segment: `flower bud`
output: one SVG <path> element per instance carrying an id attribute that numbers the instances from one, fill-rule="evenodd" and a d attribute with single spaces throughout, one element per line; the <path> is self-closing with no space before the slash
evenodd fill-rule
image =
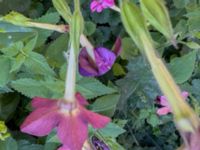
<path id="1" fill-rule="evenodd" d="M 59 13 L 65 20 L 66 22 L 70 23 L 72 14 L 71 13 L 70 7 L 68 5 L 66 1 L 67 0 L 52 0 L 54 6 Z"/>
<path id="2" fill-rule="evenodd" d="M 172 42 L 172 44 L 176 46 L 176 42 L 174 38 L 173 30 L 172 26 L 168 12 L 168 11 L 163 0 L 141 0 L 141 8 L 145 17 L 150 23 L 151 24 L 160 32 L 170 41 Z"/>

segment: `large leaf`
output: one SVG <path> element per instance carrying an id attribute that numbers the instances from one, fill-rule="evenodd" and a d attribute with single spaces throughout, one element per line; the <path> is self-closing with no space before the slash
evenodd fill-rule
<path id="1" fill-rule="evenodd" d="M 188 80 L 191 76 L 193 72 L 195 65 L 196 55 L 197 51 L 191 51 L 191 52 L 179 58 L 175 58 L 171 61 L 169 65 L 169 69 L 176 82 L 180 84 L 183 83 Z"/>
<path id="2" fill-rule="evenodd" d="M 115 89 L 108 87 L 103 84 L 99 81 L 93 78 L 83 78 L 77 82 L 77 90 L 85 96 L 85 97 L 89 99 L 104 95 L 113 93 L 118 92 Z"/>
<path id="3" fill-rule="evenodd" d="M 111 116 L 114 114 L 116 107 L 117 104 L 120 96 L 119 94 L 110 94 L 112 95 L 108 95 L 98 98 L 91 106 L 91 107 L 94 112 L 101 113 L 105 115 L 113 117 Z"/>

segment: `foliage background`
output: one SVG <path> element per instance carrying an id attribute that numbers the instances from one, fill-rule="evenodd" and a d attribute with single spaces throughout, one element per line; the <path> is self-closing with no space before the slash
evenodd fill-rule
<path id="1" fill-rule="evenodd" d="M 172 150 L 178 147 L 181 142 L 179 135 L 174 126 L 171 115 L 159 116 L 155 113 L 158 107 L 155 103 L 156 97 L 161 94 L 145 58 L 142 57 L 130 38 L 126 33 L 122 25 L 119 14 L 108 9 L 99 14 L 90 12 L 89 7 L 90 0 L 81 0 L 82 12 L 85 19 L 85 28 L 84 32 L 95 46 L 103 46 L 111 49 L 116 37 L 120 35 L 122 39 L 122 44 L 123 50 L 112 69 L 104 76 L 97 78 L 85 78 L 78 75 L 77 86 L 77 90 L 81 92 L 89 100 L 90 104 L 89 109 L 109 116 L 113 118 L 113 123 L 103 130 L 95 131 L 91 128 L 90 135 L 94 134 L 106 142 L 114 150 Z M 31 110 L 30 103 L 31 98 L 35 96 L 39 96 L 51 98 L 61 98 L 63 93 L 66 64 L 63 55 L 63 51 L 67 51 L 68 34 L 62 34 L 50 31 L 38 29 L 18 27 L 4 22 L 0 22 L 0 104 L 0 120 L 4 120 L 12 136 L 3 141 L 0 141 L 0 150 L 55 150 L 59 143 L 53 131 L 48 137 L 37 138 L 29 135 L 22 134 L 19 130 L 19 126 Z M 199 51 L 200 47 L 199 43 L 200 35 L 200 4 L 199 0 L 166 0 L 178 42 L 179 49 L 175 49 L 166 42 L 164 37 L 150 26 L 151 33 L 154 39 L 158 52 L 162 56 L 175 79 L 182 89 L 190 92 L 189 102 L 198 114 L 200 114 L 200 55 Z M 50 0 L 0 0 L 0 15 L 4 15 L 8 13 L 12 10 L 17 11 L 39 22 L 56 23 L 62 24 L 64 22 L 60 17 L 53 7 Z M 70 4 L 72 8 L 72 0 L 67 0 Z M 133 2 L 138 3 L 138 0 L 132 0 Z"/>

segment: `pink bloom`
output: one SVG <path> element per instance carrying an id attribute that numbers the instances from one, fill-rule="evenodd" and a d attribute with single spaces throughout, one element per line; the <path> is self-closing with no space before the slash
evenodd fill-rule
<path id="1" fill-rule="evenodd" d="M 172 112 L 170 106 L 166 97 L 164 96 L 159 96 L 157 99 L 157 103 L 162 106 L 162 107 L 157 110 L 157 114 L 160 115 L 165 115 Z M 181 93 L 183 94 L 182 95 L 184 99 L 188 99 L 187 98 L 189 95 L 189 93 L 185 91 Z"/>
<path id="2" fill-rule="evenodd" d="M 92 12 L 96 12 L 95 11 L 99 13 L 103 11 L 103 9 L 109 8 L 115 5 L 114 2 L 114 0 L 92 0 L 91 5 L 90 3 L 90 8 Z"/>
<path id="3" fill-rule="evenodd" d="M 110 118 L 106 117 L 90 111 L 83 107 L 88 104 L 84 97 L 80 94 L 76 92 L 76 103 L 65 103 L 64 101 L 56 100 L 52 100 L 44 98 L 37 97 L 32 100 L 32 105 L 35 110 L 28 116 L 20 127 L 22 132 L 37 136 L 45 136 L 49 134 L 53 128 L 57 128 L 57 135 L 63 146 L 58 149 L 61 150 L 81 150 L 82 147 L 87 138 L 88 134 L 88 126 L 89 122 L 94 128 L 103 128 L 110 122 Z"/>

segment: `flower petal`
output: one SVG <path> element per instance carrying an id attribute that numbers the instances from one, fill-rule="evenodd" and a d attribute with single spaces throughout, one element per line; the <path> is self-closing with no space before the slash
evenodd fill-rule
<path id="1" fill-rule="evenodd" d="M 95 113 L 84 108 L 80 108 L 82 113 L 83 113 L 84 116 L 91 125 L 95 128 L 104 128 L 111 120 L 110 118 L 99 114 Z"/>
<path id="2" fill-rule="evenodd" d="M 28 116 L 20 127 L 20 128 L 22 132 L 37 136 L 43 136 L 48 135 L 51 131 L 58 123 L 60 118 L 59 114 L 55 111 L 55 107 L 53 110 L 52 107 L 48 108 L 49 107 L 41 107 L 43 108 L 39 108 L 34 111 Z"/>
<path id="3" fill-rule="evenodd" d="M 114 45 L 113 46 L 113 51 L 117 57 L 118 56 L 119 56 L 122 50 L 122 41 L 120 37 L 117 37 L 117 38 Z"/>
<path id="4" fill-rule="evenodd" d="M 88 130 L 88 126 L 87 122 L 82 119 L 79 113 L 75 115 L 63 115 L 63 117 L 60 123 L 59 122 L 58 130 L 57 135 L 58 133 L 58 137 L 63 144 L 69 147 L 70 150 L 81 150 L 81 147 L 82 149 L 84 143 L 87 138 Z"/>
<path id="5" fill-rule="evenodd" d="M 60 147 L 56 150 L 71 150 L 67 147 L 69 146 L 64 145 Z"/>
<path id="6" fill-rule="evenodd" d="M 101 47 L 95 49 L 95 54 L 96 64 L 98 68 L 98 76 L 102 75 L 109 71 L 114 63 L 116 59 L 116 55 L 111 51 L 105 48 Z"/>
<path id="7" fill-rule="evenodd" d="M 171 110 L 167 107 L 161 107 L 163 108 L 159 108 L 157 111 L 157 114 L 160 115 L 165 115 L 171 112 Z"/>
<path id="8" fill-rule="evenodd" d="M 85 98 L 78 92 L 76 94 L 76 99 L 78 100 L 79 104 L 84 105 L 82 106 L 87 105 L 89 104 Z"/>
<path id="9" fill-rule="evenodd" d="M 31 100 L 31 104 L 33 108 L 37 108 L 46 106 L 49 107 L 53 105 L 56 105 L 54 104 L 58 102 L 55 100 L 44 98 L 38 97 L 34 97 L 32 101 Z"/>

